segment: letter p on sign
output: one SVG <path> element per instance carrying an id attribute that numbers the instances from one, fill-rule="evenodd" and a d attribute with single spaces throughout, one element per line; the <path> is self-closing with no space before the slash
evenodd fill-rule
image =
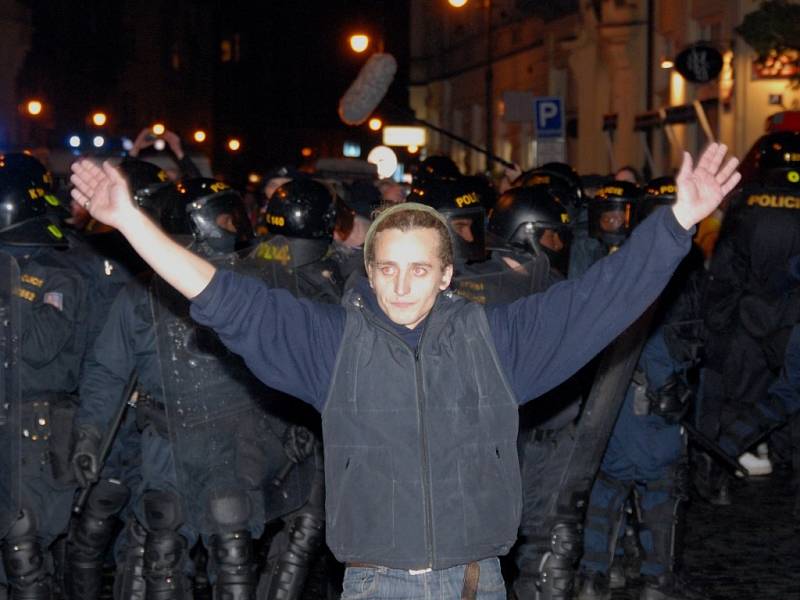
<path id="1" fill-rule="evenodd" d="M 537 138 L 552 137 L 564 137 L 563 103 L 561 97 L 534 97 L 534 105 L 536 132 Z"/>

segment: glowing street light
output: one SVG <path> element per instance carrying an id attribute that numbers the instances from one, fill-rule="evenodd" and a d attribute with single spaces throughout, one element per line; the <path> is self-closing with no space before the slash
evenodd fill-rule
<path id="1" fill-rule="evenodd" d="M 407 150 L 410 154 L 414 154 L 418 152 L 419 150 L 419 146 L 415 145 L 409 145 L 408 147 L 407 145 Z"/>
<path id="2" fill-rule="evenodd" d="M 205 141 L 207 137 L 206 132 L 203 130 L 199 129 L 199 130 L 194 131 L 193 138 L 196 142 L 201 143 Z"/>
<path id="3" fill-rule="evenodd" d="M 313 154 L 313 149 L 310 147 L 303 147 L 301 150 L 301 156 L 305 158 L 310 158 Z"/>
<path id="4" fill-rule="evenodd" d="M 448 0 L 449 4 L 454 7 L 457 8 L 461 8 L 467 4 L 468 0 Z"/>
<path id="5" fill-rule="evenodd" d="M 101 111 L 97 111 L 92 116 L 92 121 L 95 126 L 101 127 L 105 125 L 107 121 L 107 114 Z"/>
<path id="6" fill-rule="evenodd" d="M 227 145 L 228 149 L 233 152 L 237 152 L 241 147 L 241 143 L 239 139 L 235 138 L 232 138 L 228 140 Z"/>
<path id="7" fill-rule="evenodd" d="M 97 148 L 101 148 L 105 144 L 105 140 L 103 136 L 99 135 L 98 135 L 93 138 L 93 145 Z"/>
<path id="8" fill-rule="evenodd" d="M 152 133 L 158 136 L 165 134 L 166 129 L 164 124 L 159 122 L 160 123 L 155 123 L 152 127 Z"/>
<path id="9" fill-rule="evenodd" d="M 69 138 L 68 142 L 71 148 L 79 148 L 81 144 L 81 138 L 77 135 L 73 135 Z"/>
<path id="10" fill-rule="evenodd" d="M 370 40 L 368 35 L 364 34 L 355 34 L 350 37 L 350 45 L 352 50 L 357 53 L 361 53 L 367 50 Z"/>
<path id="11" fill-rule="evenodd" d="M 40 115 L 43 109 L 43 103 L 38 100 L 34 99 L 27 102 L 26 109 L 28 113 L 32 116 L 36 116 Z"/>
<path id="12" fill-rule="evenodd" d="M 382 120 L 380 118 L 374 117 L 369 120 L 368 124 L 369 128 L 373 131 L 378 131 L 382 128 L 383 124 Z"/>

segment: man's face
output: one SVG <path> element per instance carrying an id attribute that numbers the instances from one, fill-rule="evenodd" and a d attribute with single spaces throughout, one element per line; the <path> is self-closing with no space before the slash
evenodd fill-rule
<path id="1" fill-rule="evenodd" d="M 555 252 L 561 252 L 564 248 L 564 243 L 559 233 L 555 230 L 547 228 L 548 229 L 544 229 L 539 240 L 539 244 L 544 247 Z"/>
<path id="2" fill-rule="evenodd" d="M 450 223 L 455 233 L 467 242 L 471 243 L 475 241 L 475 237 L 472 230 L 473 220 L 470 218 L 451 218 Z"/>
<path id="3" fill-rule="evenodd" d="M 430 312 L 439 293 L 449 286 L 453 271 L 452 265 L 443 266 L 438 255 L 439 235 L 434 228 L 420 228 L 403 232 L 398 229 L 387 229 L 377 234 L 373 240 L 375 260 L 368 266 L 369 283 L 374 290 L 379 306 L 393 322 L 414 329 Z"/>
<path id="4" fill-rule="evenodd" d="M 614 233 L 620 230 L 625 225 L 625 213 L 621 210 L 617 210 L 613 211 L 606 211 L 601 214 L 599 222 L 600 228 L 604 231 L 610 233 Z"/>

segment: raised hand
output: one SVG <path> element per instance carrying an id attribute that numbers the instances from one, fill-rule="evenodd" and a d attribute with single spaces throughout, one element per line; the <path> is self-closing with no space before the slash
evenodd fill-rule
<path id="1" fill-rule="evenodd" d="M 118 229 L 124 224 L 127 218 L 136 208 L 133 203 L 126 181 L 117 169 L 108 162 L 103 163 L 102 169 L 88 160 L 84 159 L 71 164 L 72 173 L 70 180 L 74 187 L 71 193 L 72 198 L 88 211 L 94 219 Z"/>
<path id="2" fill-rule="evenodd" d="M 731 158 L 722 166 L 728 148 L 723 144 L 712 143 L 701 155 L 696 167 L 694 167 L 690 154 L 685 152 L 680 170 L 676 178 L 677 188 L 677 198 L 673 208 L 676 219 L 684 228 L 688 230 L 714 211 L 724 198 L 739 182 L 741 175 L 736 171 L 739 161 L 735 158 Z"/>

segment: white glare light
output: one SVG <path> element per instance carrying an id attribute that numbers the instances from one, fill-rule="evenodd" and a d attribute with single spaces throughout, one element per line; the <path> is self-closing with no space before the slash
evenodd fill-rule
<path id="1" fill-rule="evenodd" d="M 93 144 L 96 148 L 100 148 L 104 145 L 105 141 L 104 137 L 99 135 L 98 135 L 93 138 Z"/>
<path id="2" fill-rule="evenodd" d="M 158 151 L 163 151 L 166 145 L 165 141 L 160 138 L 155 140 L 154 144 L 154 148 Z"/>
<path id="3" fill-rule="evenodd" d="M 133 147 L 133 141 L 126 137 L 122 137 L 122 146 L 125 151 L 130 151 Z"/>
<path id="4" fill-rule="evenodd" d="M 72 135 L 69 139 L 68 141 L 69 145 L 73 148 L 77 148 L 81 146 L 81 141 L 80 137 L 76 135 Z"/>

